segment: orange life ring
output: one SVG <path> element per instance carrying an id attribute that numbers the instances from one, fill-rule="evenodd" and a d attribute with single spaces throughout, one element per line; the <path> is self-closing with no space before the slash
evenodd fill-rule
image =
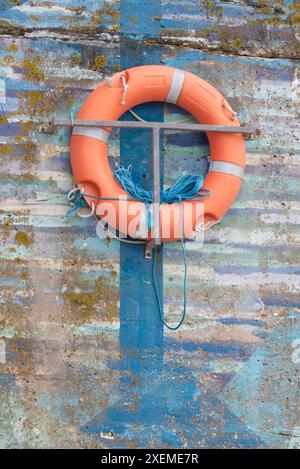
<path id="1" fill-rule="evenodd" d="M 193 115 L 198 122 L 204 124 L 234 126 L 240 126 L 235 114 L 223 96 L 211 85 L 194 74 L 167 66 L 150 65 L 132 68 L 115 75 L 107 82 L 103 83 L 92 92 L 79 111 L 78 119 L 87 120 L 118 120 L 123 113 L 139 104 L 153 101 L 170 102 L 175 103 Z M 225 133 L 207 132 L 211 154 L 209 171 L 204 182 L 204 187 L 210 191 L 210 195 L 201 202 L 185 201 L 181 204 L 160 204 L 160 225 L 162 242 L 180 239 L 181 225 L 183 221 L 184 238 L 191 238 L 199 226 L 199 204 L 205 213 L 200 226 L 205 229 L 211 227 L 221 219 L 235 200 L 241 187 L 245 163 L 245 143 L 242 133 Z M 144 204 L 132 200 L 114 178 L 108 160 L 108 139 L 111 128 L 85 127 L 80 125 L 73 128 L 71 140 L 71 164 L 75 179 L 80 190 L 88 194 L 109 199 L 128 199 L 128 204 L 118 200 L 109 201 L 85 198 L 90 206 L 95 205 L 96 213 L 100 217 L 106 214 L 106 221 L 119 231 L 129 233 L 129 225 L 135 220 L 142 220 L 144 212 Z M 115 209 L 114 217 L 108 214 L 108 203 Z M 124 101 L 124 82 L 128 87 Z M 147 231 L 145 239 L 151 239 L 151 232 Z M 189 210 L 181 210 L 188 204 Z"/>

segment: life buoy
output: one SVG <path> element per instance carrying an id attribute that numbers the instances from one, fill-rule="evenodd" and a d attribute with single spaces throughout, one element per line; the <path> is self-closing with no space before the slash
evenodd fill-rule
<path id="1" fill-rule="evenodd" d="M 139 104 L 154 101 L 169 102 L 174 103 L 188 111 L 200 123 L 204 124 L 234 126 L 240 126 L 235 114 L 226 100 L 214 87 L 194 74 L 166 66 L 151 65 L 132 68 L 115 75 L 107 82 L 103 83 L 92 92 L 79 111 L 78 120 L 118 120 L 123 113 Z M 210 148 L 210 166 L 203 186 L 211 192 L 202 202 L 185 201 L 180 204 L 160 204 L 160 219 L 161 239 L 165 242 L 176 240 L 180 238 L 182 222 L 184 238 L 191 238 L 200 225 L 204 230 L 219 222 L 235 200 L 241 187 L 245 163 L 245 143 L 242 133 L 223 133 L 207 132 Z M 95 196 L 95 200 L 87 196 L 86 201 L 90 206 L 94 205 L 97 216 L 106 216 L 106 222 L 121 232 L 129 233 L 130 224 L 144 219 L 145 208 L 142 202 L 132 201 L 114 177 L 108 161 L 108 148 L 109 128 L 77 126 L 73 128 L 71 140 L 71 163 L 74 176 L 80 191 Z M 151 239 L 151 233 L 148 228 L 144 239 Z M 115 209 L 113 215 L 109 214 L 108 204 Z M 199 216 L 199 203 L 204 212 L 204 217 Z M 108 200 L 97 200 L 98 196 Z M 188 205 L 188 210 L 183 209 Z"/>

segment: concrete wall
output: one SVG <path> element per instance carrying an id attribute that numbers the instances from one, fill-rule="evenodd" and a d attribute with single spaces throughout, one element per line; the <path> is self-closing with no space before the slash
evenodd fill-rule
<path id="1" fill-rule="evenodd" d="M 300 447 L 299 384 L 299 357 L 295 340 L 300 339 L 299 260 L 300 187 L 299 102 L 292 86 L 300 54 L 300 6 L 297 0 L 276 1 L 136 0 L 55 0 L 51 1 L 1 0 L 0 31 L 1 58 L 0 101 L 0 149 L 1 159 L 0 214 L 1 226 L 0 367 L 0 447 Z M 63 128 L 51 135 L 43 132 L 43 121 L 75 112 L 103 78 L 135 62 L 147 64 L 149 60 L 191 71 L 213 84 L 230 102 L 243 124 L 253 124 L 262 130 L 261 138 L 247 142 L 246 181 L 237 201 L 222 222 L 207 232 L 203 251 L 188 251 L 189 275 L 188 318 L 177 333 L 153 329 L 147 315 L 153 296 L 147 296 L 147 311 L 142 308 L 144 289 L 151 288 L 147 267 L 141 262 L 133 273 L 123 251 L 120 265 L 119 244 L 96 239 L 94 221 L 66 217 L 68 206 L 66 196 L 73 184 L 69 161 L 69 131 Z M 184 173 L 206 171 L 209 148 L 203 135 L 166 132 L 164 144 L 164 175 L 167 185 Z M 178 245 L 164 247 L 164 301 L 168 320 L 179 318 L 182 304 L 183 265 Z M 110 140 L 110 155 L 112 166 L 119 161 L 118 135 Z M 164 118 L 176 120 L 184 115 L 177 107 L 164 106 Z M 134 297 L 130 279 L 135 275 L 136 292 Z M 134 146 L 144 144 L 138 136 Z M 123 283 L 119 296 L 119 277 Z"/>

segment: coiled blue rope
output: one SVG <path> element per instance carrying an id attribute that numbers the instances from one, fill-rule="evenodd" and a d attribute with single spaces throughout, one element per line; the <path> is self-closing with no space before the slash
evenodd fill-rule
<path id="1" fill-rule="evenodd" d="M 204 180 L 203 175 L 186 175 L 179 178 L 172 186 L 167 189 L 162 191 L 160 195 L 160 203 L 165 203 L 169 204 L 176 203 L 180 203 L 187 200 L 201 201 L 210 194 L 209 190 L 202 187 Z M 164 314 L 157 283 L 156 275 L 157 247 L 154 250 L 152 269 L 152 277 L 160 318 L 165 327 L 171 330 L 177 330 L 182 324 L 186 317 L 187 299 L 187 257 L 184 242 L 182 208 L 181 206 L 181 238 L 180 240 L 184 263 L 183 301 L 183 310 L 181 319 L 176 326 L 170 326 L 164 319 Z M 132 176 L 132 164 L 127 167 L 121 166 L 115 170 L 115 177 L 126 192 L 134 200 L 138 200 L 144 202 L 147 208 L 153 201 L 153 192 L 149 190 L 145 190 L 140 184 L 134 182 Z M 84 197 L 89 197 L 101 200 L 120 200 L 120 199 L 95 196 L 79 192 L 72 194 L 71 200 L 74 207 L 67 213 L 70 215 L 86 205 Z M 148 225 L 150 230 L 152 224 L 151 217 L 148 215 Z"/>
<path id="2" fill-rule="evenodd" d="M 160 203 L 165 203 L 170 204 L 187 200 L 201 200 L 210 192 L 206 189 L 202 188 L 204 180 L 202 175 L 186 175 L 179 178 L 172 186 L 165 190 L 161 191 L 161 198 Z M 147 204 L 153 203 L 153 194 L 151 190 L 146 190 L 139 184 L 134 182 L 132 178 L 132 164 L 127 167 L 121 166 L 115 171 L 115 177 L 126 192 L 134 199 L 139 200 Z"/>

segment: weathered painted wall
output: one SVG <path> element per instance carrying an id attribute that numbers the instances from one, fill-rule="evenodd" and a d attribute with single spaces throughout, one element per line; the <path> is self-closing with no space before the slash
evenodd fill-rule
<path id="1" fill-rule="evenodd" d="M 299 102 L 292 88 L 300 53 L 300 6 L 298 1 L 251 1 L 161 0 L 159 14 L 151 14 L 151 1 L 126 1 L 55 0 L 51 1 L 1 0 L 0 41 L 1 45 L 0 80 L 1 225 L 0 368 L 0 447 L 300 447 L 299 382 L 300 365 L 293 350 L 293 340 L 300 339 L 299 260 L 300 186 Z M 189 304 L 187 321 L 177 333 L 165 331 L 164 344 L 154 355 L 159 358 L 159 367 L 147 348 L 147 367 L 134 370 L 124 364 L 119 337 L 119 245 L 97 240 L 93 221 L 67 217 L 66 194 L 72 185 L 68 148 L 69 134 L 65 128 L 52 135 L 44 134 L 42 122 L 54 116 L 66 117 L 77 110 L 91 91 L 104 78 L 125 65 L 119 50 L 129 48 L 132 56 L 137 45 L 142 46 L 141 60 L 158 47 L 162 63 L 191 71 L 212 83 L 227 97 L 244 124 L 252 123 L 263 129 L 260 139 L 247 142 L 248 162 L 244 187 L 234 206 L 220 224 L 208 232 L 202 252 L 189 251 Z M 168 132 L 165 137 L 164 162 L 166 183 L 173 181 L 183 172 L 205 170 L 208 148 L 204 137 Z M 182 262 L 178 245 L 164 248 L 164 277 L 165 305 L 170 317 L 178 318 L 181 310 Z M 111 162 L 116 165 L 119 153 L 117 136 L 110 141 Z M 165 119 L 176 119 L 182 115 L 177 108 L 165 106 Z M 134 360 L 134 347 L 126 358 Z M 121 336 L 127 325 L 123 318 Z M 146 28 L 152 21 L 157 27 Z"/>

